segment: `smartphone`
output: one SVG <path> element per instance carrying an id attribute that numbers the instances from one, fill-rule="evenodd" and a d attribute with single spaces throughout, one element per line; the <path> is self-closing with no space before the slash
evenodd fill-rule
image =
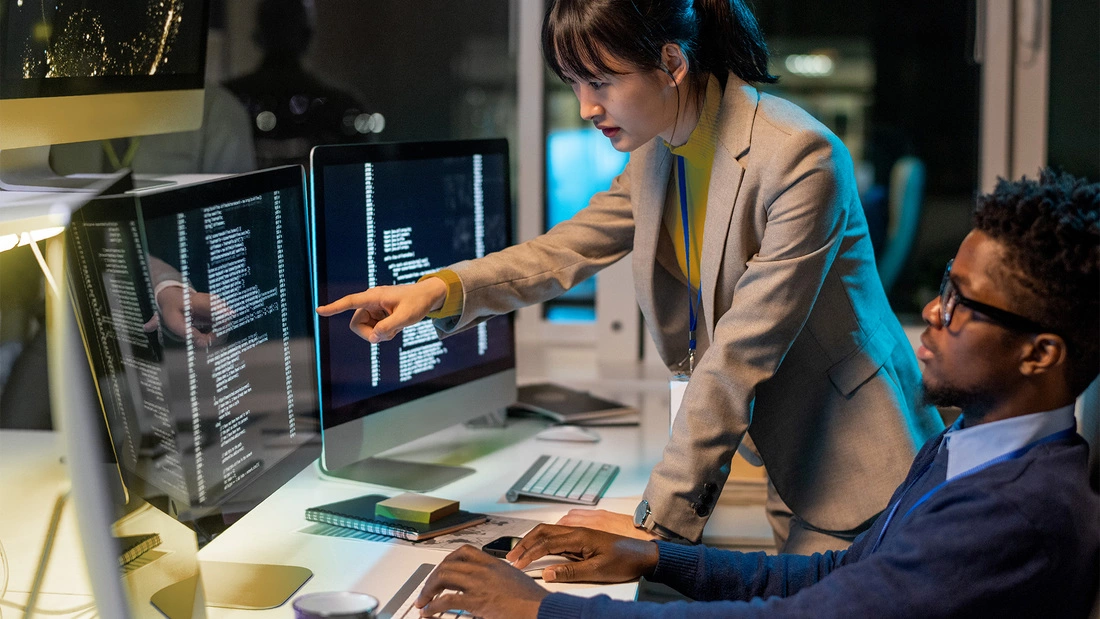
<path id="1" fill-rule="evenodd" d="M 514 547 L 518 545 L 522 538 L 513 536 L 503 536 L 492 541 L 486 544 L 482 547 L 483 551 L 493 556 L 502 558 L 506 556 Z"/>

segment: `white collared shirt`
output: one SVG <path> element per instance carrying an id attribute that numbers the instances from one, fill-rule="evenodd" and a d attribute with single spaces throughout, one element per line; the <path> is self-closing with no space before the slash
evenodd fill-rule
<path id="1" fill-rule="evenodd" d="M 1051 434 L 1076 426 L 1073 404 L 1055 410 L 1030 414 L 959 429 L 954 426 L 945 434 L 942 447 L 948 449 L 947 481 L 957 476 L 998 457 L 1022 447 Z"/>

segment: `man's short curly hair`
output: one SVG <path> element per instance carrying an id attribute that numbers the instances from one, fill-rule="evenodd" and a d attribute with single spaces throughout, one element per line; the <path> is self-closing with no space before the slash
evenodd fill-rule
<path id="1" fill-rule="evenodd" d="M 1062 336 L 1068 344 L 1067 384 L 1077 394 L 1084 390 L 1100 370 L 1100 184 L 1044 168 L 1036 181 L 1025 177 L 1018 181 L 999 180 L 993 193 L 978 196 L 973 218 L 974 227 L 1003 244 L 1007 250 L 1005 267 L 1021 285 L 1013 299 L 1017 311 Z"/>

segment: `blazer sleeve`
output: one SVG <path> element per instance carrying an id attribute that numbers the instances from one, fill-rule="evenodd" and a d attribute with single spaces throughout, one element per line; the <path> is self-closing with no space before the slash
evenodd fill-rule
<path id="1" fill-rule="evenodd" d="M 834 136 L 810 129 L 785 135 L 772 154 L 755 163 L 759 174 L 746 173 L 739 192 L 755 196 L 756 208 L 765 210 L 766 224 L 758 252 L 749 260 L 734 288 L 730 307 L 716 308 L 712 342 L 689 380 L 670 440 L 644 491 L 656 523 L 690 540 L 698 540 L 728 473 L 731 458 L 751 422 L 757 387 L 772 377 L 808 319 L 824 281 L 838 253 L 848 223 L 849 209 L 858 205 L 852 162 L 845 148 Z M 758 183 L 754 194 L 745 183 Z"/>
<path id="2" fill-rule="evenodd" d="M 463 308 L 459 315 L 435 320 L 435 326 L 445 336 L 474 326 L 494 316 L 554 298 L 625 256 L 632 249 L 634 234 L 634 221 L 630 197 L 632 165 L 629 161 L 626 169 L 613 182 L 609 190 L 595 195 L 588 206 L 569 219 L 536 238 L 475 260 L 459 262 L 449 267 L 462 280 Z"/>

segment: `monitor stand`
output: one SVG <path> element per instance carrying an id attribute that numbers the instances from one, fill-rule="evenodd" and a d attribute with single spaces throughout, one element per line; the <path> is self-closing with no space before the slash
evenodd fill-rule
<path id="1" fill-rule="evenodd" d="M 308 568 L 294 566 L 216 562 L 199 562 L 205 606 L 251 610 L 259 610 L 275 608 L 286 602 L 313 574 Z M 191 619 L 195 598 L 198 593 L 197 584 L 198 575 L 194 575 L 160 590 L 151 597 L 151 604 L 170 619 Z"/>
<path id="2" fill-rule="evenodd" d="M 115 176 L 115 174 L 86 174 L 62 176 L 55 173 L 49 163 L 50 146 L 0 150 L 0 190 L 13 191 L 56 192 L 95 192 L 101 190 L 104 179 Z M 147 189 L 152 187 L 173 185 L 176 181 L 156 179 L 134 179 L 134 189 Z"/>
<path id="3" fill-rule="evenodd" d="M 426 492 L 431 491 L 474 473 L 474 469 L 465 467 L 413 462 L 383 458 L 368 458 L 334 470 L 327 469 L 319 462 L 322 475 L 330 477 L 344 479 L 416 492 Z"/>

